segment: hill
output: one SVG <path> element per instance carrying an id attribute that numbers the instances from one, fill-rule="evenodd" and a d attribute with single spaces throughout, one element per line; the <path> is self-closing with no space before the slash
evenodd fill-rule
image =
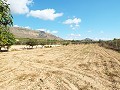
<path id="1" fill-rule="evenodd" d="M 49 33 L 47 33 L 43 31 L 33 30 L 19 27 L 11 27 L 10 30 L 10 32 L 14 34 L 16 38 L 28 38 L 41 39 L 48 39 L 55 40 L 53 39 L 58 40 L 62 40 L 62 38 L 56 36 Z"/>
<path id="2" fill-rule="evenodd" d="M 86 38 L 80 41 L 86 42 L 90 42 L 95 41 L 89 38 Z"/>

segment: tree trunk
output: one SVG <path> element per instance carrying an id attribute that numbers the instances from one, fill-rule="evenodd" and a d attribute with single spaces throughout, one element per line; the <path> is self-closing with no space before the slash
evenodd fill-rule
<path id="1" fill-rule="evenodd" d="M 0 48 L 0 53 L 1 51 L 1 46 Z"/>

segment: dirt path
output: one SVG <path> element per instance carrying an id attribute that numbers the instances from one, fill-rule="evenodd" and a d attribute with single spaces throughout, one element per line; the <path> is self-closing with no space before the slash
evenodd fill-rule
<path id="1" fill-rule="evenodd" d="M 15 51 L 4 53 L 0 53 L 0 90 L 120 90 L 120 53 L 97 46 L 99 45 L 94 45 L 90 44 L 92 45 L 80 45 L 64 46 L 51 48 L 41 49 L 28 50 L 20 51 Z"/>

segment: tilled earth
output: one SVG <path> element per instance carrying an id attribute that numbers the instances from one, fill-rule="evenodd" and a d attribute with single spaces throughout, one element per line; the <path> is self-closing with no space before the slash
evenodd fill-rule
<path id="1" fill-rule="evenodd" d="M 107 49 L 106 49 L 95 44 L 92 44 L 88 45 L 78 45 L 64 46 L 51 48 L 27 50 L 19 51 L 15 51 L 0 53 L 0 90 L 120 90 L 120 53 Z"/>

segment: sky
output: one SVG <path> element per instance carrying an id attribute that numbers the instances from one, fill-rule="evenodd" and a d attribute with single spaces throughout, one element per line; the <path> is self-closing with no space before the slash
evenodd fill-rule
<path id="1" fill-rule="evenodd" d="M 97 40 L 101 39 L 103 40 L 107 40 L 116 38 L 120 38 L 120 0 L 8 0 L 8 2 L 10 5 L 11 12 L 13 16 L 14 26 L 15 27 L 21 27 L 28 28 L 34 30 L 38 30 L 45 31 L 45 32 L 53 34 L 67 40 L 80 40 L 85 38 L 89 38 Z"/>

